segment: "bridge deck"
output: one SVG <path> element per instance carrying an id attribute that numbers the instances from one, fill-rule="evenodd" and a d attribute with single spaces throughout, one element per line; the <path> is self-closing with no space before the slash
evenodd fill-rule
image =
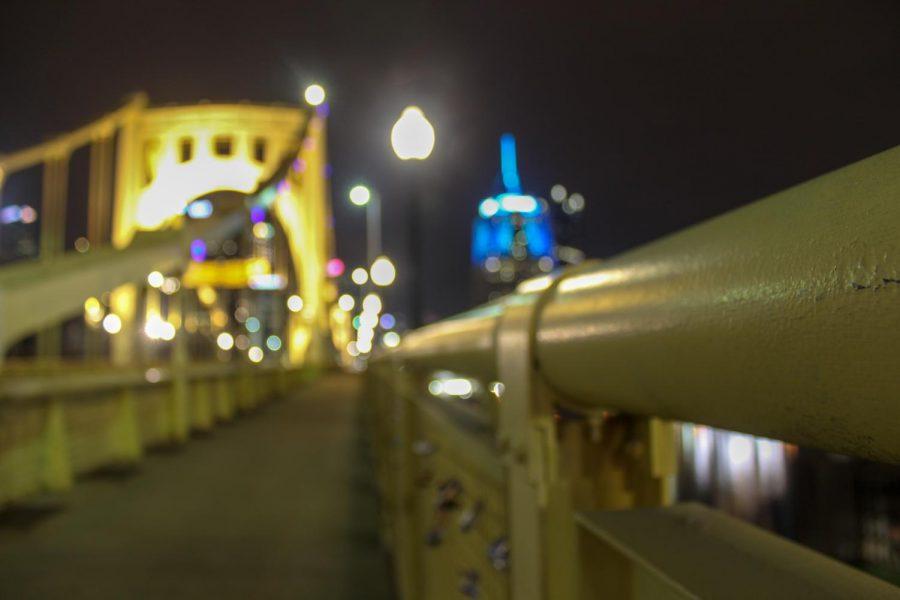
<path id="1" fill-rule="evenodd" d="M 387 565 L 377 543 L 374 488 L 369 478 L 355 378 L 333 375 L 283 401 L 272 404 L 178 450 L 151 453 L 135 473 L 96 475 L 79 482 L 59 510 L 31 512 L 20 510 L 0 515 L 0 598 L 124 598 L 153 597 L 178 598 L 387 598 L 391 596 Z"/>

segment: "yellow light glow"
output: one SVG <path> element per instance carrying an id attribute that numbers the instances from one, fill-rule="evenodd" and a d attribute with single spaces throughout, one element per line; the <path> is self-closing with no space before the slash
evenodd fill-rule
<path id="1" fill-rule="evenodd" d="M 93 297 L 89 297 L 84 304 L 85 317 L 88 321 L 97 324 L 103 319 L 103 307 L 97 298 Z"/>
<path id="2" fill-rule="evenodd" d="M 425 116 L 421 109 L 415 106 L 409 106 L 404 110 L 392 129 L 390 138 L 392 147 L 396 155 L 403 160 L 424 160 L 431 154 L 435 143 L 435 135 L 434 128 Z"/>
<path id="3" fill-rule="evenodd" d="M 175 338 L 176 329 L 174 325 L 164 320 L 158 316 L 150 316 L 146 322 L 144 330 L 147 337 L 153 340 L 159 340 L 170 341 Z"/>
<path id="4" fill-rule="evenodd" d="M 248 351 L 248 358 L 254 363 L 258 363 L 262 361 L 264 356 L 263 351 L 260 347 L 256 346 L 252 346 Z"/>
<path id="5" fill-rule="evenodd" d="M 234 346 L 234 339 L 232 335 L 226 332 L 221 332 L 217 337 L 216 341 L 219 348 L 225 351 L 231 350 Z"/>
<path id="6" fill-rule="evenodd" d="M 214 326 L 218 328 L 222 328 L 226 326 L 228 322 L 228 315 L 224 310 L 220 309 L 216 309 L 211 312 L 211 321 Z"/>
<path id="7" fill-rule="evenodd" d="M 355 301 L 352 295 L 347 294 L 343 294 L 338 300 L 338 305 L 340 309 L 346 312 L 350 311 L 355 307 Z"/>
<path id="8" fill-rule="evenodd" d="M 400 345 L 401 340 L 400 335 L 393 331 L 389 331 L 383 335 L 383 342 L 386 347 L 390 348 L 394 348 Z"/>
<path id="9" fill-rule="evenodd" d="M 289 310 L 294 313 L 298 313 L 303 309 L 304 303 L 301 297 L 296 294 L 292 294 L 294 295 L 289 296 L 286 303 Z"/>
<path id="10" fill-rule="evenodd" d="M 120 318 L 114 313 L 110 313 L 104 317 L 102 323 L 103 329 L 107 332 L 111 334 L 115 334 L 121 331 L 122 327 L 122 323 Z"/>
<path id="11" fill-rule="evenodd" d="M 368 272 L 363 267 L 357 267 L 351 274 L 351 280 L 358 285 L 364 285 L 368 280 Z"/>
<path id="12" fill-rule="evenodd" d="M 363 185 L 356 185 L 349 191 L 349 197 L 352 203 L 358 206 L 364 206 L 370 201 L 371 195 L 369 188 Z"/>
<path id="13" fill-rule="evenodd" d="M 366 312 L 376 314 L 380 312 L 382 308 L 382 302 L 380 297 L 374 293 L 370 293 L 364 298 L 362 303 L 363 311 Z"/>
<path id="14" fill-rule="evenodd" d="M 157 271 L 152 271 L 147 277 L 147 281 L 150 286 L 154 288 L 159 288 L 165 283 L 165 278 L 161 272 Z"/>
<path id="15" fill-rule="evenodd" d="M 321 104 L 325 101 L 326 95 L 324 88 L 318 84 L 312 84 L 307 87 L 304 92 L 304 98 L 309 105 L 313 106 L 317 106 Z"/>
<path id="16" fill-rule="evenodd" d="M 204 305 L 209 306 L 215 303 L 217 299 L 217 294 L 214 288 L 208 285 L 204 285 L 197 288 L 197 294 L 198 298 Z"/>
<path id="17" fill-rule="evenodd" d="M 370 275 L 372 282 L 379 286 L 384 287 L 390 285 L 396 279 L 396 269 L 393 263 L 386 256 L 379 256 L 373 263 L 370 269 Z"/>
<path id="18" fill-rule="evenodd" d="M 357 347 L 357 343 L 354 341 L 350 341 L 347 345 L 347 353 L 352 357 L 357 357 L 360 353 Z"/>

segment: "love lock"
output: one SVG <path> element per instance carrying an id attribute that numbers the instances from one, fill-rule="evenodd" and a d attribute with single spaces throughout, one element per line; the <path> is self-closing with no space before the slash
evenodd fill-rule
<path id="1" fill-rule="evenodd" d="M 484 507 L 484 503 L 482 500 L 478 500 L 468 509 L 462 512 L 458 520 L 458 524 L 460 531 L 464 533 L 471 530 Z"/>

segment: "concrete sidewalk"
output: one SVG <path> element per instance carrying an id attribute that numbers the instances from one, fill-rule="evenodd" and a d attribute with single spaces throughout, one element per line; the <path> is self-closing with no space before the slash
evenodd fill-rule
<path id="1" fill-rule="evenodd" d="M 284 401 L 278 401 L 177 449 L 150 453 L 134 473 L 96 475 L 78 482 L 60 510 L 37 511 L 17 510 L 0 513 L 0 598 L 252 598 L 379 599 L 392 597 L 387 564 L 377 539 L 374 485 L 362 436 L 357 378 L 330 374 Z"/>

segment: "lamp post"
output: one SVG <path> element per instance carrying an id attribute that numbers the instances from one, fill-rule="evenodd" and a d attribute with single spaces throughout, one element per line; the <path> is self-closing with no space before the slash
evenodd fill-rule
<path id="1" fill-rule="evenodd" d="M 407 106 L 391 129 L 390 138 L 392 148 L 396 156 L 403 161 L 424 161 L 431 155 L 435 142 L 435 131 L 421 109 L 415 106 Z M 411 323 L 414 328 L 422 325 L 422 298 L 423 286 L 421 229 L 422 225 L 421 202 L 413 196 L 408 212 L 410 229 L 409 233 L 411 256 Z M 414 195 L 419 190 L 413 190 Z"/>
<path id="2" fill-rule="evenodd" d="M 370 267 L 381 252 L 381 204 L 380 195 L 371 191 L 366 185 L 355 185 L 349 192 L 350 201 L 357 206 L 365 207 L 366 211 L 367 246 L 367 262 Z"/>

